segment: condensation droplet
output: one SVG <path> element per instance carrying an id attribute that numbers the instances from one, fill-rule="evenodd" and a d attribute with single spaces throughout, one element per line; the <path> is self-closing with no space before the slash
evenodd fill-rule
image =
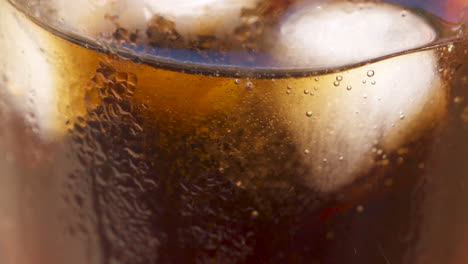
<path id="1" fill-rule="evenodd" d="M 287 87 L 287 89 L 292 89 L 292 86 L 288 84 Z"/>
<path id="2" fill-rule="evenodd" d="M 366 80 L 363 80 L 362 83 L 365 84 L 366 82 Z"/>
<path id="3" fill-rule="evenodd" d="M 304 94 L 309 94 L 309 90 L 305 89 L 304 92 Z"/>
<path id="4" fill-rule="evenodd" d="M 253 210 L 251 213 L 251 215 L 253 218 L 257 218 L 259 214 L 257 210 Z"/>
<path id="5" fill-rule="evenodd" d="M 342 81 L 343 79 L 344 78 L 340 75 L 339 74 L 336 78 L 337 81 Z"/>
<path id="6" fill-rule="evenodd" d="M 333 85 L 334 83 L 334 86 L 338 87 L 340 84 L 340 82 L 338 81 L 334 81 Z"/>
<path id="7" fill-rule="evenodd" d="M 309 154 L 311 152 L 307 149 L 305 149 L 304 152 L 304 154 Z"/>
<path id="8" fill-rule="evenodd" d="M 364 207 L 361 205 L 360 205 L 356 207 L 356 211 L 360 213 L 362 213 L 364 211 Z"/>
<path id="9" fill-rule="evenodd" d="M 319 77 L 315 77 L 315 79 L 314 77 L 315 81 L 319 81 Z"/>
<path id="10" fill-rule="evenodd" d="M 327 158 L 324 158 L 322 161 L 325 163 L 328 161 Z"/>
<path id="11" fill-rule="evenodd" d="M 344 159 L 343 155 L 342 157 L 341 155 L 339 158 L 340 161 L 343 161 Z"/>
<path id="12" fill-rule="evenodd" d="M 318 90 L 318 87 L 315 87 L 312 89 L 317 90 Z"/>
<path id="13" fill-rule="evenodd" d="M 289 94 L 292 92 L 289 90 L 287 90 L 286 93 Z"/>
<path id="14" fill-rule="evenodd" d="M 368 97 L 366 93 L 364 93 L 363 96 L 364 99 L 368 99 L 366 98 Z"/>
<path id="15" fill-rule="evenodd" d="M 369 77 L 373 77 L 375 73 L 373 70 L 369 70 L 367 73 L 368 78 Z"/>
<path id="16" fill-rule="evenodd" d="M 376 81 L 372 81 L 371 84 L 374 85 L 376 84 Z"/>
<path id="17" fill-rule="evenodd" d="M 345 88 L 349 91 L 352 90 L 352 86 L 349 85 Z"/>
<path id="18" fill-rule="evenodd" d="M 453 103 L 460 104 L 462 101 L 463 103 L 463 98 L 458 96 L 456 97 L 455 97 L 453 101 L 455 102 Z"/>
<path id="19" fill-rule="evenodd" d="M 240 80 L 239 79 L 235 79 L 234 83 L 237 85 L 241 84 L 240 83 Z"/>
<path id="20" fill-rule="evenodd" d="M 307 117 L 312 117 L 313 113 L 311 111 L 307 111 L 306 114 Z"/>
<path id="21" fill-rule="evenodd" d="M 236 186 L 240 187 L 242 184 L 242 182 L 241 181 L 237 181 L 236 184 Z"/>
<path id="22" fill-rule="evenodd" d="M 405 117 L 404 113 L 402 112 L 400 112 L 399 117 L 400 120 L 403 120 Z"/>

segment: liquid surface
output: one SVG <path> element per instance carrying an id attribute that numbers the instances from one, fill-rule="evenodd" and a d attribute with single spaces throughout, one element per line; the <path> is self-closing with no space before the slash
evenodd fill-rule
<path id="1" fill-rule="evenodd" d="M 465 35 L 466 15 L 463 10 L 463 3 L 452 3 L 443 7 L 436 3 L 414 0 L 394 1 L 406 7 L 399 6 L 392 2 L 366 1 L 362 2 L 344 1 L 311 1 L 301 0 L 271 1 L 251 0 L 220 2 L 214 0 L 180 1 L 176 2 L 145 0 L 134 1 L 120 0 L 106 0 L 95 3 L 85 0 L 76 1 L 71 7 L 67 1 L 57 0 L 44 1 L 25 0 L 13 2 L 40 23 L 73 42 L 106 52 L 116 53 L 125 58 L 162 67 L 190 72 L 229 75 L 265 75 L 271 77 L 301 75 L 307 72 L 317 73 L 331 71 L 425 47 L 428 48 L 452 41 Z"/>

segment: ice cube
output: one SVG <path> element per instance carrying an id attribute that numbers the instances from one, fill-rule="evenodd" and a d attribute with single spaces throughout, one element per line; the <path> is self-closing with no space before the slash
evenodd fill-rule
<path id="1" fill-rule="evenodd" d="M 232 33 L 235 28 L 241 24 L 241 11 L 245 8 L 254 8 L 259 0 L 227 0 L 223 1 L 219 0 L 103 0 L 99 1 L 81 0 L 72 1 L 64 0 L 55 0 L 53 5 L 56 10 L 57 18 L 65 24 L 83 34 L 90 36 L 97 36 L 102 33 L 112 33 L 115 29 L 115 21 L 121 26 L 132 31 L 138 29 L 143 32 L 145 31 L 149 20 L 154 16 L 160 16 L 175 23 L 175 30 L 184 37 L 189 39 L 193 36 L 204 35 L 214 35 L 224 37 Z M 110 21 L 109 17 L 114 17 L 114 21 Z"/>
<path id="2" fill-rule="evenodd" d="M 319 2 L 306 5 L 301 2 L 291 9 L 292 10 L 282 21 L 278 28 L 277 45 L 273 53 L 276 57 L 276 61 L 281 65 L 287 66 L 314 68 L 328 68 L 361 62 L 398 52 L 419 47 L 429 43 L 435 39 L 436 31 L 421 17 L 395 5 L 380 3 L 356 3 L 343 1 L 328 3 Z"/>
<path id="3" fill-rule="evenodd" d="M 298 91 L 286 95 L 283 91 L 279 91 L 275 99 L 279 110 L 287 118 L 292 135 L 299 149 L 307 150 L 302 159 L 311 167 L 311 173 L 304 178 L 307 185 L 324 192 L 331 192 L 351 183 L 375 165 L 375 161 L 385 159 L 384 155 L 390 153 L 403 144 L 415 139 L 434 124 L 444 115 L 447 97 L 437 69 L 437 59 L 434 51 L 428 50 L 391 58 L 339 73 L 320 76 L 319 81 L 312 77 L 295 81 L 290 85 Z M 294 60 L 302 67 L 329 67 L 353 63 L 408 49 L 416 48 L 431 41 L 436 33 L 424 20 L 409 12 L 389 4 L 375 3 L 358 4 L 349 2 L 341 3 L 322 3 L 311 8 L 301 9 L 291 15 L 281 27 L 281 37 L 277 48 L 278 60 L 290 66 L 290 60 Z M 314 96 L 306 95 L 301 91 L 314 89 Z"/>
<path id="4" fill-rule="evenodd" d="M 53 127 L 52 115 L 55 111 L 51 106 L 55 99 L 53 89 L 54 80 L 52 66 L 48 60 L 48 56 L 45 50 L 50 50 L 52 45 L 44 36 L 35 24 L 27 19 L 25 15 L 20 13 L 5 1 L 0 3 L 0 48 L 3 52 L 0 62 L 0 85 L 2 96 L 9 99 L 7 101 L 11 111 L 17 111 L 24 114 L 27 122 L 32 126 L 37 128 L 41 135 L 45 136 L 49 128 Z"/>
<path id="5" fill-rule="evenodd" d="M 158 1 L 150 0 L 145 2 L 153 14 L 162 16 L 176 23 L 176 29 L 182 36 L 201 35 L 215 35 L 222 36 L 232 34 L 235 27 L 241 23 L 241 11 L 245 8 L 254 8 L 259 0 L 226 0 L 222 1 L 218 0 L 162 0 Z"/>

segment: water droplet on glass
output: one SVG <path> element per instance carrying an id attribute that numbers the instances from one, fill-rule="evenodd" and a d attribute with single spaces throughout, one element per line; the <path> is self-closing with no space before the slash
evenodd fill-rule
<path id="1" fill-rule="evenodd" d="M 339 158 L 340 161 L 343 161 L 344 159 L 343 155 L 342 157 L 341 155 Z"/>
<path id="2" fill-rule="evenodd" d="M 374 85 L 376 84 L 376 81 L 372 81 L 371 84 Z"/>
<path id="3" fill-rule="evenodd" d="M 240 83 L 240 80 L 239 79 L 235 79 L 234 83 L 237 85 L 241 84 Z"/>
<path id="4" fill-rule="evenodd" d="M 288 84 L 287 87 L 287 89 L 292 89 L 292 86 Z"/>
<path id="5" fill-rule="evenodd" d="M 333 85 L 337 87 L 341 84 L 340 83 L 339 81 L 336 81 L 332 84 L 335 84 Z"/>
<path id="6" fill-rule="evenodd" d="M 369 70 L 367 73 L 368 78 L 369 77 L 373 77 L 375 73 L 373 70 Z"/>
<path id="7" fill-rule="evenodd" d="M 328 161 L 327 158 L 324 158 L 322 161 L 325 163 Z"/>
<path id="8" fill-rule="evenodd" d="M 304 94 L 309 94 L 309 90 L 305 89 L 304 92 Z"/>
<path id="9" fill-rule="evenodd" d="M 289 94 L 292 92 L 289 90 L 287 90 L 286 93 Z"/>
<path id="10" fill-rule="evenodd" d="M 304 154 L 309 154 L 311 152 L 307 149 L 305 149 L 304 152 Z"/>
<path id="11" fill-rule="evenodd" d="M 312 89 L 317 90 L 318 90 L 318 87 L 315 87 Z"/>
<path id="12" fill-rule="evenodd" d="M 363 80 L 362 83 L 365 84 L 366 82 L 366 80 Z"/>
<path id="13" fill-rule="evenodd" d="M 364 93 L 363 96 L 364 100 L 365 99 L 368 97 L 366 93 Z"/>
<path id="14" fill-rule="evenodd" d="M 361 205 L 360 205 L 356 207 L 357 212 L 362 213 L 364 211 L 364 207 Z"/>
<path id="15" fill-rule="evenodd" d="M 251 216 L 254 218 L 257 218 L 259 214 L 258 211 L 254 210 L 251 212 Z"/>
<path id="16" fill-rule="evenodd" d="M 463 102 L 463 98 L 458 96 L 456 97 L 455 97 L 453 101 L 454 101 L 454 103 L 458 104 L 462 102 Z"/>
<path id="17" fill-rule="evenodd" d="M 319 77 L 315 77 L 315 79 L 314 77 L 315 81 L 319 81 Z"/>
<path id="18" fill-rule="evenodd" d="M 402 112 L 401 111 L 399 116 L 400 120 L 403 120 L 405 117 L 404 113 Z"/>
<path id="19" fill-rule="evenodd" d="M 309 112 L 306 112 L 306 116 L 308 117 L 312 117 L 313 113 L 311 111 L 307 111 Z"/>
<path id="20" fill-rule="evenodd" d="M 342 81 L 343 79 L 344 78 L 340 75 L 339 74 L 336 78 L 337 81 Z"/>
<path id="21" fill-rule="evenodd" d="M 345 88 L 349 91 L 352 90 L 352 86 L 349 85 Z"/>

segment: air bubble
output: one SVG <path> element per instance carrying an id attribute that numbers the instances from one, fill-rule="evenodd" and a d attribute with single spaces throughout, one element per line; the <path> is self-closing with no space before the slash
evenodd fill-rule
<path id="1" fill-rule="evenodd" d="M 249 90 L 249 91 L 253 89 L 253 83 L 249 81 L 249 82 L 246 83 L 246 89 Z"/>
<path id="2" fill-rule="evenodd" d="M 344 78 L 340 75 L 339 74 L 336 78 L 337 81 L 342 81 L 343 79 Z"/>
<path id="3" fill-rule="evenodd" d="M 453 51 L 454 47 L 453 43 L 452 45 L 451 43 L 449 46 L 448 44 L 447 51 L 450 53 Z"/>
<path id="4" fill-rule="evenodd" d="M 373 70 L 369 70 L 367 73 L 368 78 L 369 77 L 373 77 L 375 73 Z"/>

